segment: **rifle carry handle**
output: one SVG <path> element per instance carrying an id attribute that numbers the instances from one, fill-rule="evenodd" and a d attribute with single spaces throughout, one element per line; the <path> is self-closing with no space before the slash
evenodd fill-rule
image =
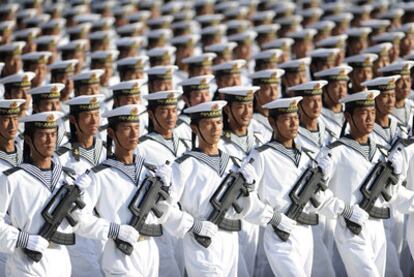
<path id="1" fill-rule="evenodd" d="M 347 219 L 345 219 L 346 225 L 347 227 L 353 234 L 358 235 L 361 233 L 362 227 L 356 223 L 353 222 Z"/>
<path id="2" fill-rule="evenodd" d="M 201 236 L 197 234 L 194 233 L 194 236 L 197 242 L 201 245 L 206 248 L 208 248 L 211 243 L 211 238 L 205 236 Z"/>
<path id="3" fill-rule="evenodd" d="M 32 260 L 37 263 L 38 262 L 42 259 L 42 253 L 25 248 L 24 250 L 23 250 L 26 255 Z"/>
<path id="4" fill-rule="evenodd" d="M 115 239 L 115 243 L 117 248 L 123 253 L 128 256 L 132 254 L 133 250 L 133 246 L 127 242 L 123 241 L 119 239 Z"/>

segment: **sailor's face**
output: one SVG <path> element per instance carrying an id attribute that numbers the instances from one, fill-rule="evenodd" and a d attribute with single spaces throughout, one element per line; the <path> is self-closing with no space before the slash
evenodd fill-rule
<path id="1" fill-rule="evenodd" d="M 139 94 L 135 94 L 137 95 L 127 95 L 129 96 L 124 95 L 116 97 L 115 102 L 116 100 L 116 105 L 117 107 L 132 104 L 138 104 L 141 102 L 141 98 Z"/>
<path id="2" fill-rule="evenodd" d="M 95 136 L 97 133 L 99 129 L 100 121 L 100 111 L 98 110 L 93 110 L 95 111 L 80 112 L 78 118 L 78 126 L 80 133 L 84 134 L 86 136 Z"/>
<path id="3" fill-rule="evenodd" d="M 400 100 L 408 98 L 408 97 L 410 94 L 411 87 L 412 85 L 412 81 L 410 77 L 410 75 L 401 75 L 401 78 L 396 81 L 396 90 L 395 88 L 396 96 L 396 100 Z"/>
<path id="4" fill-rule="evenodd" d="M 144 72 L 141 70 L 126 70 L 125 72 L 121 73 L 120 72 L 121 80 L 121 81 L 125 81 L 137 79 L 144 79 Z"/>
<path id="5" fill-rule="evenodd" d="M 351 132 L 357 132 L 361 135 L 366 135 L 370 134 L 373 130 L 375 121 L 376 114 L 375 111 L 375 107 L 357 107 L 359 108 L 355 108 L 352 114 L 352 119 L 348 113 L 346 113 L 346 117 L 351 127 Z"/>
<path id="6" fill-rule="evenodd" d="M 215 118 L 203 119 L 202 118 L 198 124 L 199 127 L 197 131 L 196 131 L 199 138 L 200 141 L 201 139 L 206 143 L 210 145 L 214 145 L 218 144 L 222 134 L 223 125 L 223 121 L 221 117 L 219 118 Z M 200 137 L 200 133 L 201 131 L 201 135 Z"/>
<path id="7" fill-rule="evenodd" d="M 381 92 L 375 99 L 377 111 L 381 114 L 390 114 L 395 106 L 395 94 L 394 90 L 388 90 L 390 91 Z"/>
<path id="8" fill-rule="evenodd" d="M 205 90 L 203 90 L 192 93 L 190 93 L 189 97 L 185 97 L 188 103 L 185 103 L 189 106 L 194 106 L 198 104 L 206 102 L 211 100 L 211 96 L 209 90 L 207 89 Z"/>
<path id="9" fill-rule="evenodd" d="M 327 94 L 329 98 L 334 104 L 338 104 L 340 99 L 344 97 L 348 94 L 348 82 L 346 81 L 342 81 L 336 80 L 338 81 L 330 81 L 327 85 L 325 92 Z"/>
<path id="10" fill-rule="evenodd" d="M 241 127 L 248 127 L 251 121 L 253 114 L 253 102 L 241 103 L 243 102 L 235 102 L 225 107 L 225 111 L 226 111 L 230 120 L 231 121 L 235 122 L 234 126 Z"/>
<path id="11" fill-rule="evenodd" d="M 151 81 L 148 83 L 149 87 L 151 93 L 161 91 L 172 90 L 173 88 L 172 79 L 169 79 L 165 80 L 155 80 Z"/>
<path id="12" fill-rule="evenodd" d="M 34 105 L 34 109 L 36 105 L 37 112 L 57 111 L 59 111 L 61 110 L 61 106 L 60 99 L 43 99 L 45 100 L 41 100 L 36 104 Z"/>
<path id="13" fill-rule="evenodd" d="M 354 92 L 358 92 L 363 90 L 363 86 L 360 84 L 368 80 L 371 80 L 373 76 L 373 72 L 372 67 L 355 67 L 351 73 L 350 72 L 350 77 L 352 82 L 353 90 Z"/>
<path id="14" fill-rule="evenodd" d="M 321 95 L 315 95 L 313 96 L 308 96 L 304 97 L 300 103 L 300 106 L 302 111 L 305 115 L 311 119 L 316 119 L 320 116 L 322 108 L 322 99 Z"/>
<path id="15" fill-rule="evenodd" d="M 96 83 L 98 84 L 81 85 L 76 93 L 77 96 L 86 95 L 94 95 L 99 94 L 100 90 L 100 84 Z"/>
<path id="16" fill-rule="evenodd" d="M 154 125 L 158 124 L 161 129 L 166 130 L 171 130 L 175 128 L 177 119 L 177 109 L 176 105 L 166 105 L 164 106 L 159 106 L 155 109 L 154 114 L 156 118 L 157 123 L 155 122 L 154 121 Z"/>
<path id="17" fill-rule="evenodd" d="M 112 138 L 115 142 L 116 147 L 115 152 L 117 147 L 120 147 L 127 150 L 128 151 L 132 151 L 137 147 L 139 138 L 139 123 L 123 122 L 122 122 L 118 124 L 118 125 L 115 132 L 115 136 L 112 136 Z M 112 129 L 107 130 L 111 130 L 112 132 Z"/>
<path id="18" fill-rule="evenodd" d="M 261 106 L 270 102 L 278 98 L 279 92 L 279 84 L 263 84 L 265 85 L 260 85 L 260 88 L 255 94 L 256 99 L 259 105 Z"/>
<path id="19" fill-rule="evenodd" d="M 41 154 L 45 157 L 51 157 L 53 154 L 56 148 L 57 138 L 57 128 L 52 128 L 50 129 L 37 129 L 35 130 L 32 143 L 35 147 L 37 152 Z"/>
<path id="20" fill-rule="evenodd" d="M 18 118 L 17 114 L 12 116 L 0 116 L 0 135 L 6 139 L 7 140 L 13 140 L 16 138 L 18 130 Z"/>
<path id="21" fill-rule="evenodd" d="M 299 123 L 299 118 L 298 113 L 294 112 L 294 113 L 281 114 L 275 119 L 274 124 L 271 123 L 272 127 L 273 127 L 276 134 L 280 137 L 284 139 L 290 140 L 295 138 L 296 137 L 298 133 Z"/>

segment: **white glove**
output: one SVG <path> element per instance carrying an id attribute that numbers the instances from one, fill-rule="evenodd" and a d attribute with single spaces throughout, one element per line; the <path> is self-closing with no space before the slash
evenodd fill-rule
<path id="1" fill-rule="evenodd" d="M 166 164 L 164 164 L 156 168 L 155 175 L 158 176 L 162 180 L 165 186 L 168 186 L 171 182 L 172 173 L 172 169 L 170 165 Z"/>
<path id="2" fill-rule="evenodd" d="M 242 165 L 240 169 L 240 172 L 246 180 L 247 183 L 249 184 L 253 184 L 258 178 L 258 177 L 253 166 L 249 163 L 246 163 Z"/>
<path id="3" fill-rule="evenodd" d="M 130 244 L 133 244 L 137 242 L 139 238 L 139 234 L 137 230 L 131 226 L 129 225 L 120 225 L 119 228 L 118 235 L 117 233 L 117 238 L 121 240 Z"/>
<path id="4" fill-rule="evenodd" d="M 38 235 L 29 235 L 28 238 L 26 248 L 30 250 L 42 253 L 46 250 L 49 245 L 49 242 L 45 239 L 42 237 Z"/>
<path id="5" fill-rule="evenodd" d="M 324 177 L 322 177 L 326 180 L 331 173 L 333 168 L 333 161 L 331 157 L 331 154 L 327 154 L 322 157 L 317 161 L 318 163 L 318 165 L 322 170 Z"/>
<path id="6" fill-rule="evenodd" d="M 402 173 L 403 169 L 403 167 L 404 159 L 402 154 L 401 151 L 397 150 L 390 154 L 389 158 L 387 159 L 391 162 L 393 169 L 393 170 L 396 175 L 400 175 Z"/>
<path id="7" fill-rule="evenodd" d="M 279 213 L 275 212 L 272 218 L 269 223 L 270 224 L 285 232 L 290 234 L 295 227 L 296 225 L 296 221 L 291 219 L 283 214 L 284 213 Z"/>
<path id="8" fill-rule="evenodd" d="M 202 221 L 195 219 L 194 218 L 194 223 L 190 231 L 200 236 L 206 237 L 213 238 L 214 236 L 218 231 L 218 226 L 213 223 L 209 221 Z"/>
<path id="9" fill-rule="evenodd" d="M 348 205 L 346 205 L 343 212 L 342 211 L 342 216 L 347 219 L 359 225 L 359 226 L 363 226 L 365 224 L 369 217 L 369 214 L 364 210 L 359 207 L 359 205 L 353 205 L 352 207 Z"/>

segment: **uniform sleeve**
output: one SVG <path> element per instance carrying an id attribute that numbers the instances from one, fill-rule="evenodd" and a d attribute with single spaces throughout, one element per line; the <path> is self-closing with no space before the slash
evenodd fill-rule
<path id="1" fill-rule="evenodd" d="M 94 215 L 94 209 L 99 197 L 100 193 L 100 185 L 94 173 L 89 172 L 82 175 L 76 180 L 76 184 L 82 189 L 82 199 L 86 205 L 82 210 L 76 210 L 74 213 L 75 218 L 78 220 L 78 224 L 76 227 L 76 233 L 80 235 L 88 238 L 100 240 L 104 240 L 108 239 L 111 224 L 106 220 L 102 218 L 99 218 Z"/>
<path id="2" fill-rule="evenodd" d="M 19 235 L 20 231 L 15 227 L 6 223 L 5 219 L 13 194 L 13 189 L 8 181 L 6 176 L 2 175 L 0 178 L 0 252 L 13 253 L 17 245 Z"/>
<path id="3" fill-rule="evenodd" d="M 403 214 L 412 213 L 414 212 L 414 191 L 408 189 L 400 184 L 397 184 L 393 193 L 393 197 L 394 196 L 391 200 L 389 204 L 392 210 L 397 210 Z"/>
<path id="4" fill-rule="evenodd" d="M 324 191 L 320 191 L 316 194 L 316 198 L 319 203 L 321 203 L 316 209 L 319 213 L 327 217 L 327 218 L 334 219 L 344 211 L 345 205 L 344 201 L 334 196 L 333 192 L 328 188 Z"/>

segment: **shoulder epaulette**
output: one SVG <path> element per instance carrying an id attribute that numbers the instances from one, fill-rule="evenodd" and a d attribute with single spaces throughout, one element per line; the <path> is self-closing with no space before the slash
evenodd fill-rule
<path id="1" fill-rule="evenodd" d="M 98 172 L 103 170 L 109 167 L 108 165 L 104 164 L 100 163 L 102 164 L 100 164 L 96 166 L 91 169 L 94 173 L 98 173 Z"/>
<path id="2" fill-rule="evenodd" d="M 55 151 L 58 156 L 60 156 L 64 154 L 70 150 L 69 148 L 62 146 L 60 147 Z"/>
<path id="3" fill-rule="evenodd" d="M 4 171 L 3 172 L 4 175 L 7 176 L 8 176 L 21 169 L 20 167 L 13 167 Z"/>
<path id="4" fill-rule="evenodd" d="M 270 146 L 266 144 L 265 144 L 263 145 L 262 145 L 255 149 L 259 152 L 259 153 L 264 151 L 270 148 Z"/>
<path id="5" fill-rule="evenodd" d="M 328 145 L 327 144 L 327 148 L 332 149 L 337 147 L 341 145 L 343 145 L 341 144 L 343 143 L 338 140 L 337 140 L 332 143 Z"/>
<path id="6" fill-rule="evenodd" d="M 71 168 L 63 166 L 62 169 L 63 172 L 67 175 L 73 179 L 76 179 L 76 174 L 75 170 L 74 170 Z"/>
<path id="7" fill-rule="evenodd" d="M 176 163 L 180 164 L 186 160 L 186 159 L 190 157 L 191 156 L 187 154 L 183 154 L 183 155 L 175 160 Z"/>

